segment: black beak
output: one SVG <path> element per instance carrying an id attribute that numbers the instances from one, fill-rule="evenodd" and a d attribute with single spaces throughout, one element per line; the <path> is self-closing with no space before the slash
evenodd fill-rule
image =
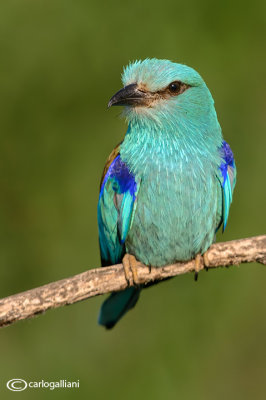
<path id="1" fill-rule="evenodd" d="M 125 87 L 117 92 L 110 100 L 108 104 L 108 108 L 114 105 L 118 106 L 137 105 L 143 105 L 145 104 L 145 100 L 147 97 L 147 93 L 146 93 L 142 91 L 138 90 L 138 85 L 135 83 L 125 86 Z"/>

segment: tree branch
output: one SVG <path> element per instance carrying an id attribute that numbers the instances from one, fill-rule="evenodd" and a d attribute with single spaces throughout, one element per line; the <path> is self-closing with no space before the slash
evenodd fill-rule
<path id="1" fill-rule="evenodd" d="M 46 285 L 4 298 L 0 300 L 0 327 L 9 325 L 19 320 L 27 319 L 51 309 L 74 303 L 88 298 L 114 291 L 120 291 L 128 287 L 128 283 L 125 278 L 124 270 L 122 263 L 108 267 L 93 269 L 65 279 L 50 283 Z M 258 262 L 266 265 L 266 235 L 249 238 L 214 244 L 210 248 L 201 259 L 201 262 L 197 269 L 203 269 L 204 267 L 213 268 L 220 266 L 238 265 L 242 263 Z M 187 262 L 170 265 L 158 268 L 150 268 L 141 264 L 138 268 L 138 284 L 149 284 L 153 282 L 159 281 L 182 274 L 195 271 L 196 267 L 195 259 Z"/>

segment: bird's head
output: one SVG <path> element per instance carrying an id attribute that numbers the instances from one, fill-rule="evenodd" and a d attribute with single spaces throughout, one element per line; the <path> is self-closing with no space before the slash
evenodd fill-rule
<path id="1" fill-rule="evenodd" d="M 173 125 L 180 123 L 182 119 L 189 119 L 192 123 L 205 118 L 211 114 L 216 118 L 213 99 L 205 83 L 199 74 L 193 69 L 185 65 L 174 63 L 168 60 L 150 59 L 146 59 L 143 61 L 137 61 L 128 65 L 124 70 L 122 76 L 122 80 L 124 87 L 115 94 L 108 103 L 108 107 L 118 105 L 125 106 L 124 114 L 129 121 L 145 122 L 154 123 L 160 126 L 171 123 Z"/>

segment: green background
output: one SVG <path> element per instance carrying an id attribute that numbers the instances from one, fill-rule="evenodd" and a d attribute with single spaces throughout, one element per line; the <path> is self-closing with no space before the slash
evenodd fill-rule
<path id="1" fill-rule="evenodd" d="M 123 66 L 131 61 L 148 57 L 165 58 L 188 64 L 200 72 L 212 92 L 224 136 L 234 150 L 238 171 L 238 180 L 228 226 L 223 236 L 219 234 L 218 240 L 228 240 L 265 233 L 265 147 L 266 143 L 265 102 L 265 34 L 266 14 L 265 1 L 238 2 L 188 1 L 108 1 L 10 0 L 0 4 L 0 292 L 3 297 L 81 272 L 100 265 L 96 213 L 99 182 L 105 160 L 111 150 L 122 138 L 127 128 L 117 107 L 107 111 L 107 101 L 121 86 L 120 76 Z M 99 297 L 52 311 L 31 320 L 17 323 L 0 331 L 0 390 L 3 398 L 39 399 L 176 399 L 265 399 L 266 357 L 266 269 L 260 265 L 245 265 L 201 273 L 196 284 L 191 273 L 144 291 L 137 307 L 126 316 L 113 331 L 107 332 L 96 324 L 98 309 L 103 299 Z M 29 381 L 80 380 L 80 389 L 32 390 L 14 394 L 5 388 L 6 381 L 13 378 L 23 378 Z"/>

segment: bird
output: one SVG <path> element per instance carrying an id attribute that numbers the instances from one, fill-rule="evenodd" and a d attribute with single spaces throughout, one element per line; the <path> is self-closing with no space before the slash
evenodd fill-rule
<path id="1" fill-rule="evenodd" d="M 135 283 L 137 279 L 137 267 L 139 262 L 152 267 L 159 267 L 200 257 L 204 254 L 215 240 L 217 229 L 226 227 L 236 179 L 236 167 L 233 153 L 228 143 L 224 140 L 211 93 L 200 74 L 191 67 L 164 59 L 149 58 L 135 61 L 124 68 L 122 75 L 123 88 L 111 97 L 107 107 L 124 106 L 122 115 L 129 124 L 123 141 L 114 148 L 106 162 L 101 180 L 98 207 L 98 227 L 102 267 L 123 262 L 125 273 L 128 280 L 131 269 Z M 139 298 L 142 286 L 135 284 L 119 292 L 113 292 L 102 304 L 97 322 L 108 329 L 112 329 L 125 313 L 134 307 Z"/>

